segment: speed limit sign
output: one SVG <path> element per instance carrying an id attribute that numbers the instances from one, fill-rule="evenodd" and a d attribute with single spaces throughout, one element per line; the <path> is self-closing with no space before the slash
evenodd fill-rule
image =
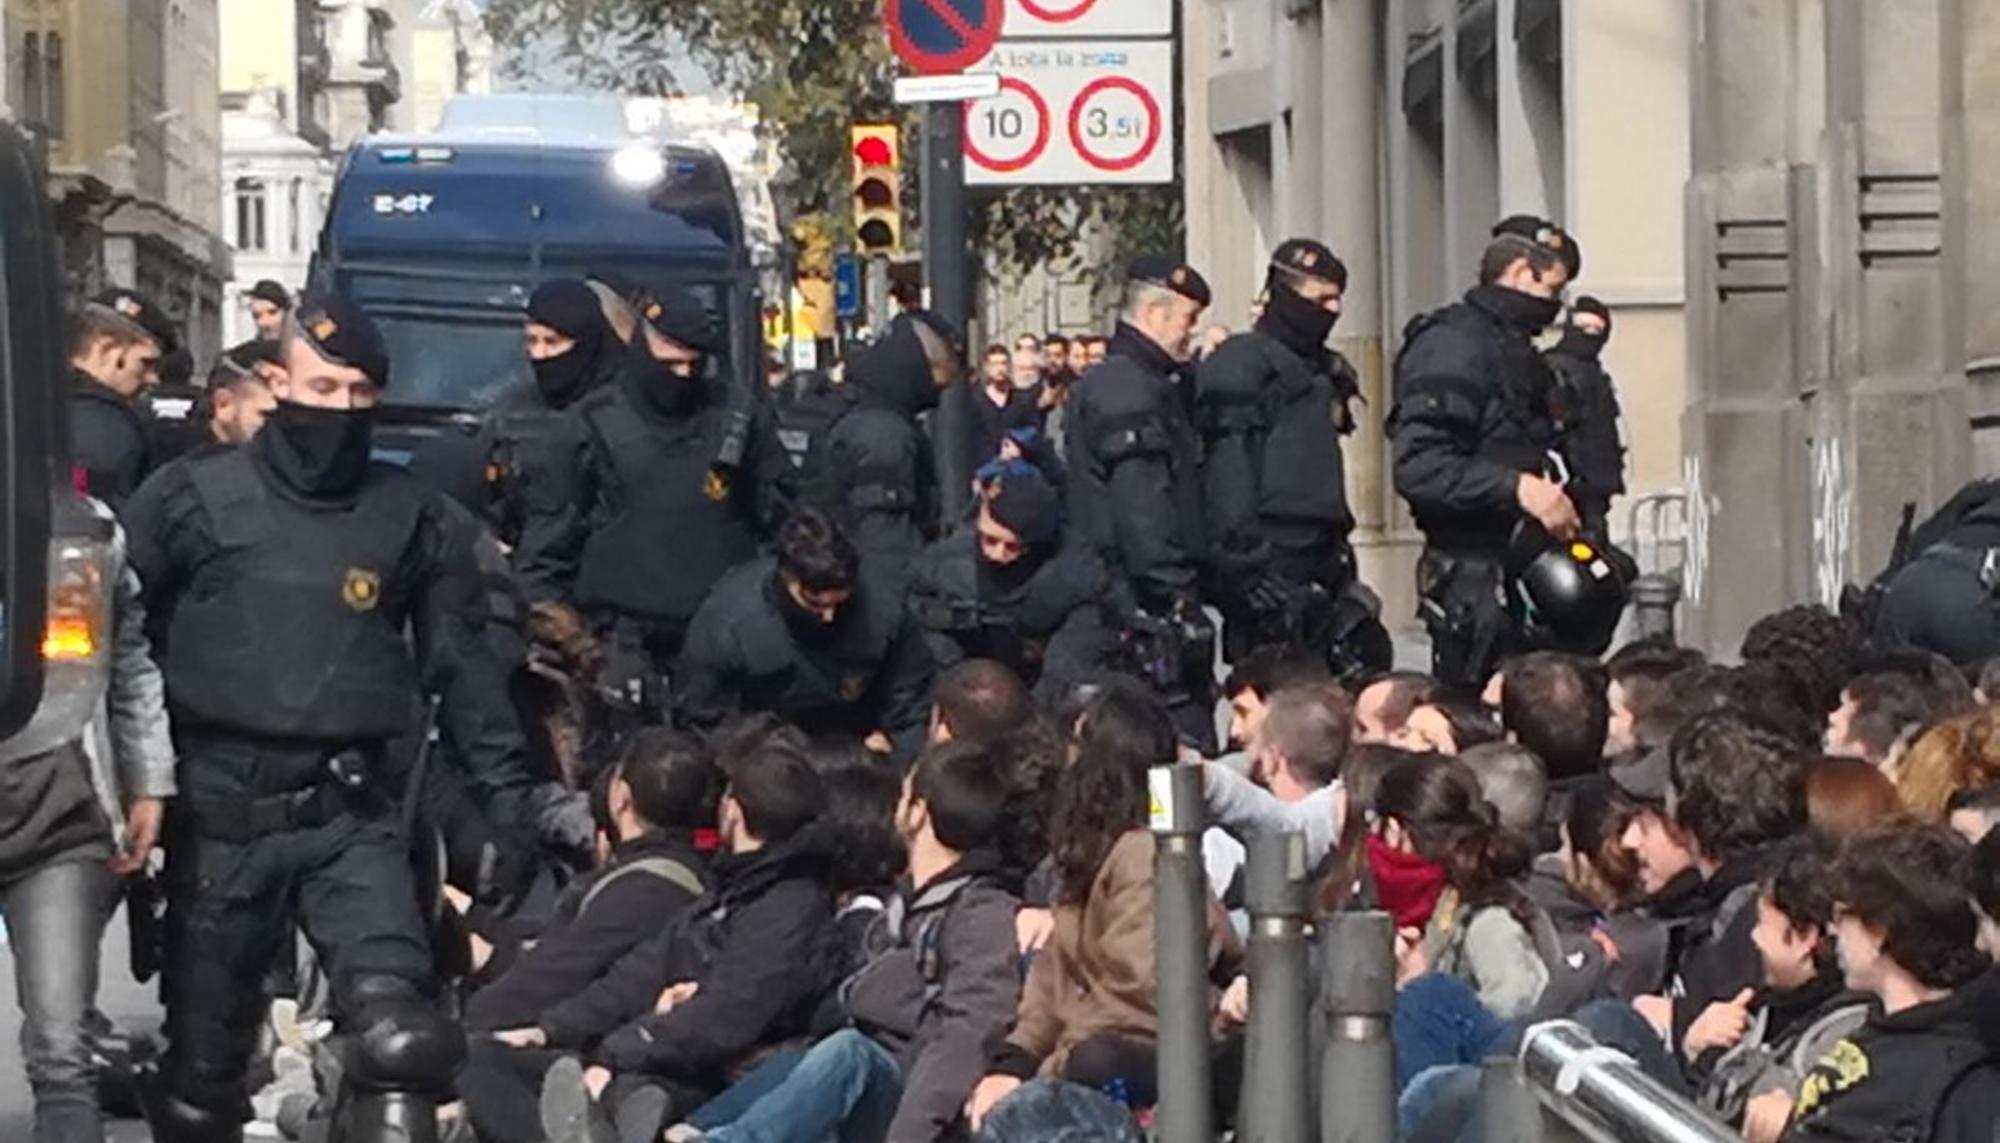
<path id="1" fill-rule="evenodd" d="M 966 104 L 964 134 L 967 184 L 989 186 L 1169 183 L 1174 175 L 1171 126 L 1175 111 L 1170 40 L 1081 40 L 1077 41 L 1004 41 L 977 69 L 1001 74 L 1000 95 Z"/>

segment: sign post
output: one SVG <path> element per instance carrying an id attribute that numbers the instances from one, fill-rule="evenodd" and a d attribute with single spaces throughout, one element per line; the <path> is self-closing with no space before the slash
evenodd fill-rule
<path id="1" fill-rule="evenodd" d="M 966 108 L 967 179 L 974 186 L 1147 184 L 1172 181 L 1174 169 L 1171 129 L 1174 113 L 1171 42 L 1166 40 L 1003 41 L 981 67 L 1001 74 L 999 95 Z"/>

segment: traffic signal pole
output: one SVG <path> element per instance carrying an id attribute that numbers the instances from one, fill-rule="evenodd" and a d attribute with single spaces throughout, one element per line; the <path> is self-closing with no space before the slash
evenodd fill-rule
<path id="1" fill-rule="evenodd" d="M 924 165 L 921 185 L 924 278 L 929 290 L 929 309 L 950 323 L 963 337 L 971 313 L 971 291 L 962 136 L 965 105 L 958 102 L 927 103 L 921 152 Z M 971 473 L 966 456 L 971 412 L 969 384 L 961 381 L 945 389 L 930 428 L 944 518 L 947 522 L 961 518 L 970 497 Z"/>

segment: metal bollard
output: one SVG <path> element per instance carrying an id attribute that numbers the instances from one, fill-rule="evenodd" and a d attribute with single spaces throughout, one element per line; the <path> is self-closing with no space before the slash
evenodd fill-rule
<path id="1" fill-rule="evenodd" d="M 1482 1071 L 1479 1088 L 1480 1116 L 1484 1129 L 1481 1138 L 1487 1143 L 1542 1143 L 1542 1110 L 1538 1099 L 1527 1083 L 1521 1062 L 1513 1056 L 1487 1058 Z"/>
<path id="2" fill-rule="evenodd" d="M 1155 919 L 1156 1003 L 1158 1023 L 1157 1126 L 1160 1143 L 1213 1143 L 1212 1120 L 1206 874 L 1200 857 L 1205 810 L 1201 767 L 1174 765 L 1154 768 L 1149 775 L 1151 827 L 1155 835 Z"/>
<path id="3" fill-rule="evenodd" d="M 1252 1143 L 1307 1143 L 1311 1140 L 1308 965 L 1306 933 L 1310 888 L 1307 882 L 1303 834 L 1266 832 L 1249 840 L 1244 898 L 1251 918 L 1247 953 L 1250 988 L 1250 1019 L 1245 1031 L 1246 1096 L 1241 1111 L 1240 1139 Z"/>
<path id="4" fill-rule="evenodd" d="M 1641 639 L 1658 637 L 1672 640 L 1675 635 L 1675 611 L 1681 595 L 1681 587 L 1675 575 L 1654 572 L 1640 575 L 1629 585 L 1635 636 Z"/>
<path id="5" fill-rule="evenodd" d="M 1389 1027 L 1395 998 L 1394 928 L 1389 914 L 1379 911 L 1335 913 L 1320 925 L 1324 991 L 1329 1027 L 1322 1072 L 1321 1143 L 1393 1143 L 1396 1136 L 1396 1099 L 1394 1048 Z"/>

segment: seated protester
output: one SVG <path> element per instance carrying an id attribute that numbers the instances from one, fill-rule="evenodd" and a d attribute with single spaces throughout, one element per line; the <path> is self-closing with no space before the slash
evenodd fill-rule
<path id="1" fill-rule="evenodd" d="M 1712 1002 L 1733 997 L 1759 981 L 1759 963 L 1753 943 L 1755 885 L 1764 872 L 1767 848 L 1802 831 L 1805 825 L 1804 762 L 1793 741 L 1742 715 L 1727 711 L 1701 716 L 1679 729 L 1670 745 L 1669 811 L 1649 808 L 1635 816 L 1623 839 L 1637 857 L 1653 913 L 1669 925 L 1669 995 L 1640 997 L 1634 1004 L 1674 1044 L 1683 1041 L 1691 1021 Z"/>
<path id="2" fill-rule="evenodd" d="M 2000 958 L 2000 835 L 1990 831 L 1973 844 L 1973 896 L 1979 911 L 1980 934 L 1979 947 L 1991 957 Z"/>
<path id="3" fill-rule="evenodd" d="M 1586 964 L 1603 964 L 1599 994 L 1626 999 L 1663 989 L 1666 980 L 1667 927 L 1637 908 L 1643 896 L 1637 861 L 1622 839 L 1638 808 L 1607 786 L 1577 791 L 1559 828 L 1559 848 L 1536 859 L 1525 890 L 1550 919 L 1567 958 L 1583 952 Z"/>
<path id="4" fill-rule="evenodd" d="M 1310 654 L 1299 648 L 1278 644 L 1269 644 L 1254 648 L 1233 666 L 1224 687 L 1231 715 L 1229 742 L 1237 751 L 1247 752 L 1262 722 L 1273 695 L 1296 685 L 1331 682 L 1332 677 L 1323 657 Z M 1240 772 L 1248 765 L 1247 754 L 1225 756 L 1225 761 Z"/>
<path id="5" fill-rule="evenodd" d="M 1544 766 L 1549 787 L 1542 820 L 1529 833 L 1544 851 L 1554 848 L 1556 825 L 1565 815 L 1567 801 L 1579 787 L 1604 781 L 1601 772 L 1609 719 L 1608 678 L 1603 668 L 1593 660 L 1559 652 L 1545 651 L 1516 656 L 1501 667 L 1501 723 L 1508 739 L 1532 751 Z"/>
<path id="6" fill-rule="evenodd" d="M 931 692 L 931 709 L 927 739 L 930 746 L 959 743 L 983 746 L 1001 738 L 1030 722 L 1034 714 L 1029 692 L 1020 677 L 998 661 L 971 658 L 942 672 Z"/>
<path id="7" fill-rule="evenodd" d="M 2000 782 L 2000 708 L 1987 707 L 1965 714 L 1948 718 L 1920 734 L 1890 769 L 1906 811 L 1923 820 L 1943 821 L 1953 794 Z"/>
<path id="8" fill-rule="evenodd" d="M 1354 736 L 1357 743 L 1391 744 L 1404 728 L 1413 712 L 1430 701 L 1442 691 L 1439 683 L 1430 676 L 1415 672 L 1392 672 L 1364 682 L 1356 695 Z"/>
<path id="9" fill-rule="evenodd" d="M 1532 854 L 1527 841 L 1500 828 L 1470 769 L 1456 760 L 1426 759 L 1402 762 L 1385 773 L 1375 795 L 1372 832 L 1365 842 L 1368 866 L 1381 907 L 1392 915 L 1407 962 L 1419 959 L 1428 970 L 1462 978 L 1473 987 L 1482 1006 L 1503 1021 L 1532 1013 L 1550 979 L 1548 961 L 1535 932 L 1548 926 L 1516 882 L 1527 873 Z"/>
<path id="10" fill-rule="evenodd" d="M 1795 1099 L 1780 1090 L 1750 1100 L 1743 1131 L 1750 1142 L 1885 1139 L 1922 1143 L 1987 1143 L 2000 1123 L 2000 1066 L 1996 1066 L 1996 1031 L 2000 1031 L 2000 983 L 1987 956 L 1976 947 L 1977 921 L 1969 907 L 1970 855 L 1962 839 L 1937 826 L 1900 825 L 1865 835 L 1845 847 L 1829 876 L 1835 902 L 1833 927 L 1847 986 L 1873 998 L 1865 1025 L 1838 1043 L 1806 1077 Z"/>
<path id="11" fill-rule="evenodd" d="M 1825 714 L 1840 706 L 1841 694 L 1863 652 L 1861 631 L 1821 604 L 1791 606 L 1758 619 L 1746 633 L 1741 646 L 1741 660 L 1746 667 L 1766 668 L 1800 709 L 1812 715 L 1816 724 L 1823 722 Z"/>
<path id="12" fill-rule="evenodd" d="M 1204 787 L 1210 820 L 1241 842 L 1256 832 L 1297 830 L 1303 834 L 1307 870 L 1317 869 L 1335 849 L 1346 819 L 1346 801 L 1339 778 L 1350 746 L 1353 704 L 1336 684 L 1329 682 L 1293 685 L 1272 694 L 1251 741 L 1248 779 L 1221 763 L 1205 766 Z"/>
<path id="13" fill-rule="evenodd" d="M 1893 751 L 1906 743 L 1906 738 L 1938 715 L 1925 688 L 1914 678 L 1898 672 L 1880 672 L 1856 677 L 1843 688 L 1840 705 L 1827 716 L 1824 743 L 1825 754 L 1861 759 L 1877 767 L 1886 769 Z"/>
<path id="14" fill-rule="evenodd" d="M 966 1110 L 975 1131 L 990 1110 L 1025 1081 L 1038 1075 L 1124 1093 L 1128 1104 L 1148 1106 L 1156 1099 L 1157 1012 L 1154 972 L 1154 837 L 1148 829 L 1148 769 L 1172 762 L 1177 752 L 1176 735 L 1165 711 L 1153 700 L 1125 684 L 1112 684 L 1095 697 L 1082 714 L 1077 757 L 1059 778 L 1051 840 L 1059 876 L 1053 934 L 1033 960 L 1013 1029 L 990 1057 L 988 1072 L 974 1090 Z M 1211 902 L 1208 927 L 1211 980 L 1232 977 L 1239 951 L 1218 906 Z"/>
<path id="15" fill-rule="evenodd" d="M 1603 752 L 1607 760 L 1625 759 L 1656 749 L 1663 749 L 1673 727 L 1663 727 L 1655 716 L 1668 706 L 1674 677 L 1703 663 L 1702 654 L 1657 638 L 1629 643 L 1610 656 L 1604 665 L 1607 678 L 1607 733 Z"/>
<path id="16" fill-rule="evenodd" d="M 689 1118 L 711 1143 L 747 1140 L 887 1139 L 891 1143 L 926 1143 L 947 1136 L 984 1069 L 987 1044 L 1003 1035 L 1014 1017 L 1022 983 L 1013 938 L 1017 900 L 999 884 L 995 845 L 1006 812 L 1007 784 L 984 748 L 964 743 L 933 747 L 920 755 L 903 785 L 895 823 L 909 850 L 909 880 L 869 933 L 868 958 L 838 991 L 842 1027 L 795 1060 L 770 1061 Z"/>
<path id="17" fill-rule="evenodd" d="M 1535 752 L 1514 740 L 1479 744 L 1461 753 L 1460 758 L 1475 774 L 1483 797 L 1494 809 L 1502 827 L 1528 838 L 1539 838 L 1552 792 L 1543 763 Z M 1559 840 L 1552 829 L 1550 843 L 1544 849 L 1552 851 Z"/>
<path id="18" fill-rule="evenodd" d="M 1855 835 L 1888 823 L 1902 816 L 1902 806 L 1894 785 L 1878 768 L 1860 758 L 1827 756 L 1811 759 L 1805 770 L 1805 792 L 1808 824 L 1813 834 L 1834 847 Z"/>
<path id="19" fill-rule="evenodd" d="M 1691 1026 L 1679 1050 L 1696 1082 L 1695 1098 L 1734 1126 L 1741 1123 L 1748 1102 L 1775 1090 L 1796 1098 L 1808 1072 L 1865 1019 L 1869 997 L 1846 988 L 1833 946 L 1834 902 L 1827 880 L 1829 854 L 1806 839 L 1796 839 L 1773 859 L 1772 872 L 1759 884 L 1753 940 L 1762 962 L 1763 985 L 1711 1005 Z"/>
<path id="20" fill-rule="evenodd" d="M 973 525 L 926 547 L 910 569 L 910 608 L 938 665 L 952 665 L 973 657 L 1003 662 L 1032 687 L 1048 675 L 1051 687 L 1071 685 L 1089 677 L 1101 637 L 1095 633 L 1108 574 L 1100 558 L 1085 545 L 1065 542 L 1061 498 L 1053 486 L 1030 468 L 1008 473 L 979 499 Z"/>
<path id="21" fill-rule="evenodd" d="M 1434 696 L 1411 712 L 1404 726 L 1391 739 L 1391 744 L 1416 753 L 1455 757 L 1462 751 L 1484 743 L 1502 740 L 1503 732 L 1494 711 L 1476 699 L 1446 693 Z"/>
<path id="22" fill-rule="evenodd" d="M 586 988 L 633 949 L 655 938 L 667 923 L 707 890 L 708 862 L 695 848 L 694 832 L 714 821 L 711 764 L 695 739 L 681 733 L 652 728 L 637 732 L 605 779 L 609 853 L 596 871 L 569 883 L 556 902 L 553 918 L 530 943 L 497 948 L 492 982 L 474 991 L 466 1006 L 466 1027 L 475 1032 L 535 1026 L 544 1012 Z"/>
<path id="23" fill-rule="evenodd" d="M 1988 785 L 1954 794 L 1948 804 L 1947 824 L 1970 842 L 1976 844 L 1986 837 L 2000 821 L 2000 785 Z"/>
<path id="24" fill-rule="evenodd" d="M 865 937 L 887 906 L 904 871 L 906 855 L 894 821 L 902 777 L 894 763 L 849 740 L 821 742 L 808 753 L 821 781 L 822 803 L 816 826 L 827 852 L 831 885 L 835 894 L 837 940 L 831 951 L 830 979 L 839 980 L 863 962 Z"/>
<path id="25" fill-rule="evenodd" d="M 879 752 L 888 753 L 892 742 L 913 751 L 922 736 L 927 708 L 923 699 L 933 677 L 930 658 L 897 593 L 864 574 L 859 555 L 846 533 L 821 511 L 806 506 L 791 515 L 780 532 L 776 554 L 738 567 L 716 584 L 691 624 L 674 680 L 681 717 L 692 727 L 706 730 L 741 712 L 770 710 L 812 735 L 844 735 L 869 741 Z"/>
<path id="26" fill-rule="evenodd" d="M 731 767 L 718 814 L 723 851 L 713 864 L 713 887 L 654 938 L 636 948 L 584 990 L 544 1010 L 534 1024 L 494 1033 L 491 1039 L 471 1041 L 458 1088 L 480 1137 L 502 1143 L 541 1143 L 536 1086 L 558 1058 L 580 1056 L 592 1066 L 585 1074 L 593 1095 L 601 1100 L 613 1075 L 626 1077 L 616 1098 L 649 1086 L 664 1088 L 675 1111 L 694 1107 L 723 1086 L 728 1070 L 755 1050 L 804 1032 L 812 1011 L 833 981 L 828 964 L 835 936 L 826 847 L 814 822 L 825 796 L 818 776 L 806 756 L 780 744 L 755 748 Z"/>

